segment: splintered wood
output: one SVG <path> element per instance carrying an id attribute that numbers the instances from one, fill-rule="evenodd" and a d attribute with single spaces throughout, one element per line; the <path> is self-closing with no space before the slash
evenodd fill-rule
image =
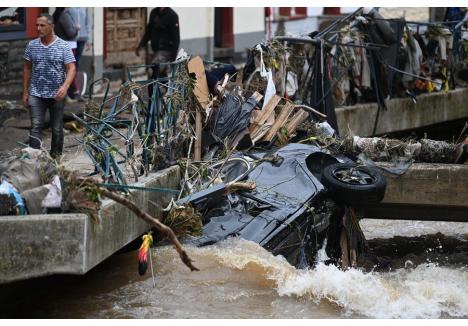
<path id="1" fill-rule="evenodd" d="M 207 82 L 205 72 L 203 61 L 201 57 L 197 56 L 188 62 L 188 69 L 190 73 L 194 73 L 196 78 L 195 88 L 194 86 L 193 92 L 197 99 L 200 105 L 205 111 L 208 109 L 209 99 L 209 91 Z M 202 143 L 201 145 L 202 131 L 202 115 L 199 108 L 197 108 L 195 121 L 196 119 L 195 127 L 196 137 L 194 159 L 197 160 L 201 160 L 201 151 Z"/>
<path id="2" fill-rule="evenodd" d="M 293 134 L 296 130 L 300 124 L 307 120 L 310 114 L 303 109 L 299 109 L 292 117 L 288 123 L 287 126 L 287 135 L 289 136 Z"/>
<path id="3" fill-rule="evenodd" d="M 274 110 L 277 105 L 280 101 L 281 97 L 274 95 L 268 102 L 263 110 L 262 109 L 255 119 L 251 124 L 249 128 L 250 135 L 253 143 L 261 139 L 268 131 L 269 127 L 273 124 L 274 120 Z"/>
<path id="4" fill-rule="evenodd" d="M 281 128 L 286 128 L 288 137 L 294 134 L 299 125 L 309 118 L 309 113 L 303 108 L 299 107 L 288 101 L 285 104 L 279 111 L 279 112 L 275 118 L 275 109 L 281 101 L 281 97 L 274 95 L 262 110 L 256 110 L 252 112 L 251 125 L 250 123 L 249 131 L 251 139 L 254 144 L 261 140 L 271 142 L 278 133 Z M 300 108 L 290 117 L 296 108 Z"/>
<path id="5" fill-rule="evenodd" d="M 196 82 L 194 87 L 193 92 L 197 99 L 203 109 L 207 109 L 206 108 L 209 102 L 209 91 L 205 73 L 204 64 L 202 58 L 198 56 L 188 61 L 188 69 L 189 73 L 195 74 Z"/>
<path id="6" fill-rule="evenodd" d="M 281 110 L 278 116 L 275 120 L 273 124 L 266 135 L 263 139 L 266 141 L 270 142 L 276 134 L 279 129 L 284 125 L 285 125 L 289 116 L 292 112 L 294 108 L 294 106 L 291 102 L 287 102 L 283 108 Z"/>

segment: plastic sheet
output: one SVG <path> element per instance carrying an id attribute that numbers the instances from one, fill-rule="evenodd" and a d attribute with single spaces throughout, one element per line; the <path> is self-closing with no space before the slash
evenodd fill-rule
<path id="1" fill-rule="evenodd" d="M 226 96 L 220 106 L 217 115 L 213 133 L 222 140 L 228 138 L 232 139 L 245 129 L 246 129 L 249 123 L 251 112 L 257 103 L 257 102 L 252 96 L 245 103 L 240 96 L 231 93 Z"/>
<path id="2" fill-rule="evenodd" d="M 395 158 L 393 161 L 394 166 L 390 167 L 384 167 L 376 165 L 374 161 L 373 161 L 369 158 L 363 153 L 362 153 L 358 155 L 358 159 L 362 162 L 367 166 L 371 167 L 375 167 L 381 170 L 385 171 L 390 174 L 398 176 L 403 175 L 407 171 L 414 161 L 411 159 L 399 158 Z"/>
<path id="3" fill-rule="evenodd" d="M 0 185 L 0 194 L 8 195 L 10 196 L 11 195 L 15 198 L 16 202 L 16 206 L 18 210 L 19 215 L 23 215 L 26 213 L 25 208 L 25 204 L 21 196 L 15 187 L 5 180 L 2 180 L 1 184 Z"/>
<path id="4" fill-rule="evenodd" d="M 264 96 L 264 100 L 262 109 L 263 109 L 271 98 L 272 97 L 276 94 L 276 88 L 273 79 L 272 71 L 270 69 L 266 69 L 263 59 L 263 52 L 262 48 L 260 44 L 259 43 L 256 47 L 256 48 L 260 53 L 260 74 L 262 77 L 267 79 L 267 85 Z"/>
<path id="5" fill-rule="evenodd" d="M 298 83 L 297 76 L 294 72 L 288 71 L 287 75 L 286 88 L 287 93 L 289 97 L 294 96 L 296 93 L 298 89 Z"/>
<path id="6" fill-rule="evenodd" d="M 56 208 L 61 206 L 62 199 L 62 195 L 61 184 L 60 179 L 58 175 L 56 175 L 50 184 L 46 185 L 48 187 L 49 191 L 49 192 L 46 197 L 42 200 L 41 206 L 43 207 L 50 208 Z"/>

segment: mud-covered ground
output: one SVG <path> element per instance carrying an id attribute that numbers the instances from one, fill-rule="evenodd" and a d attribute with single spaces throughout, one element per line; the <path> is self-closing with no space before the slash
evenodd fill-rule
<path id="1" fill-rule="evenodd" d="M 25 144 L 28 144 L 29 139 L 30 121 L 30 115 L 28 109 L 24 108 L 19 101 L 4 101 L 0 99 L 0 161 L 16 152 L 22 147 L 18 142 Z M 77 102 L 73 103 L 66 103 L 64 111 L 64 121 L 68 121 L 72 119 L 72 113 L 77 114 L 81 114 L 84 102 Z M 65 136 L 64 147 L 64 152 L 73 145 L 77 143 L 75 137 L 78 133 L 65 129 L 64 132 Z M 48 150 L 50 146 L 51 130 L 48 122 L 49 118 L 47 112 L 45 127 L 43 130 L 43 135 L 44 147 Z"/>

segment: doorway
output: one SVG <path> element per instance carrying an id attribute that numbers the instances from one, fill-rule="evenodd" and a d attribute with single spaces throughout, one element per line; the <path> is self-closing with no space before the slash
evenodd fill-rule
<path id="1" fill-rule="evenodd" d="M 214 28 L 214 52 L 213 54 L 215 59 L 224 58 L 229 58 L 233 56 L 234 50 L 234 44 L 233 21 L 233 7 L 215 7 Z"/>

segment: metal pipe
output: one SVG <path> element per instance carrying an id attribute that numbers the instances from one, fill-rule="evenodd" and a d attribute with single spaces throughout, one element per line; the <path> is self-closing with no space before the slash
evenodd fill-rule
<path id="1" fill-rule="evenodd" d="M 321 38 L 330 31 L 340 24 L 353 17 L 363 10 L 363 7 L 359 7 L 358 9 L 344 17 L 334 22 L 329 26 L 322 31 L 315 35 L 314 38 Z"/>
<path id="2" fill-rule="evenodd" d="M 314 45 L 318 45 L 321 43 L 319 39 L 317 39 L 294 37 L 279 36 L 274 38 L 275 40 L 293 43 L 309 43 Z M 335 45 L 352 47 L 361 48 L 365 48 L 371 50 L 378 50 L 381 48 L 385 48 L 389 46 L 385 45 L 372 43 L 367 43 L 363 45 L 352 44 L 342 43 L 326 40 L 322 40 L 327 43 Z"/>

